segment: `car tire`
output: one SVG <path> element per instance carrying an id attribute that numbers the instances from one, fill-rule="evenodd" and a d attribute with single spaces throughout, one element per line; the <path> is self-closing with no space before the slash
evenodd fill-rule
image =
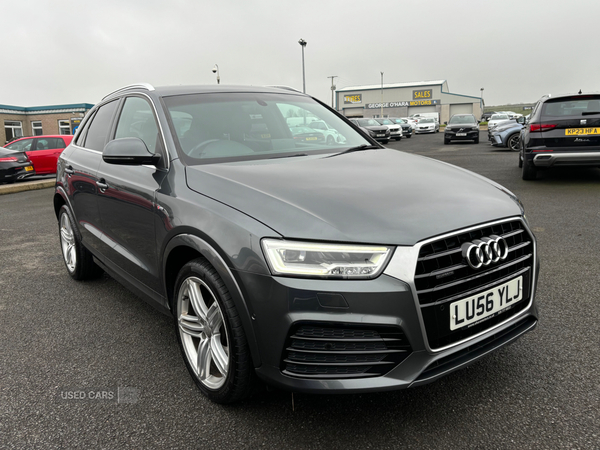
<path id="1" fill-rule="evenodd" d="M 383 140 L 382 143 L 384 144 L 388 144 L 389 141 L 387 140 Z"/>
<path id="2" fill-rule="evenodd" d="M 519 158 L 518 167 L 521 168 L 523 167 L 523 155 L 522 157 L 523 153 L 521 152 L 520 151 Z"/>
<path id="3" fill-rule="evenodd" d="M 395 138 L 396 141 L 400 141 L 401 139 L 401 137 L 399 137 Z"/>
<path id="4" fill-rule="evenodd" d="M 412 136 L 412 134 L 408 134 L 410 135 L 406 135 L 406 138 L 411 138 Z"/>
<path id="5" fill-rule="evenodd" d="M 522 179 L 530 181 L 531 180 L 535 180 L 537 177 L 537 170 L 536 168 L 530 160 L 524 156 L 522 163 Z"/>
<path id="6" fill-rule="evenodd" d="M 326 144 L 329 145 L 334 145 L 335 143 L 335 142 L 334 138 L 330 135 L 328 137 L 327 135 Z"/>
<path id="7" fill-rule="evenodd" d="M 205 259 L 199 258 L 188 263 L 180 270 L 175 283 L 174 304 L 173 310 L 177 337 L 184 361 L 192 378 L 202 393 L 212 401 L 222 404 L 234 403 L 247 397 L 254 389 L 255 375 L 251 357 L 241 320 L 228 290 L 216 271 Z"/>
<path id="8" fill-rule="evenodd" d="M 507 148 L 514 152 L 520 151 L 520 137 L 519 133 L 515 133 L 508 137 L 507 142 Z"/>
<path id="9" fill-rule="evenodd" d="M 473 142 L 475 143 L 473 144 L 478 144 L 479 142 L 479 137 L 475 138 Z"/>
<path id="10" fill-rule="evenodd" d="M 64 204 L 59 211 L 58 221 L 59 229 L 59 236 L 64 263 L 70 276 L 74 279 L 79 281 L 97 278 L 102 273 L 102 269 L 94 262 L 92 254 L 83 246 L 79 232 L 75 225 L 75 221 L 69 208 Z"/>

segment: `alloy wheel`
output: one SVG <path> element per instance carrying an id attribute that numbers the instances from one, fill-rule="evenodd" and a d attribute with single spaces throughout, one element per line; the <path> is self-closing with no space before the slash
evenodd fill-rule
<path id="1" fill-rule="evenodd" d="M 229 340 L 222 312 L 216 297 L 208 285 L 199 278 L 192 276 L 184 280 L 179 291 L 178 300 L 178 325 L 181 341 L 190 366 L 201 383 L 209 389 L 218 389 L 225 383 L 229 369 Z"/>
<path id="2" fill-rule="evenodd" d="M 71 273 L 75 271 L 77 262 L 77 255 L 75 245 L 75 237 L 71 223 L 67 214 L 63 213 L 60 220 L 60 237 L 63 256 L 67 268 Z"/>

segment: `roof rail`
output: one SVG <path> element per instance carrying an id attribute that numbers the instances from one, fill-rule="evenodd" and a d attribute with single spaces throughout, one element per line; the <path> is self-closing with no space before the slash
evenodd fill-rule
<path id="1" fill-rule="evenodd" d="M 291 91 L 299 93 L 302 93 L 302 91 L 299 91 L 299 90 L 289 86 L 279 85 L 270 85 L 265 87 L 277 88 Z"/>
<path id="2" fill-rule="evenodd" d="M 155 89 L 151 84 L 147 83 L 136 83 L 138 84 L 133 84 L 125 86 L 114 91 L 110 93 L 101 99 L 103 100 L 109 97 L 110 96 L 125 90 L 133 89 L 138 88 L 145 89 L 150 91 L 154 91 Z"/>

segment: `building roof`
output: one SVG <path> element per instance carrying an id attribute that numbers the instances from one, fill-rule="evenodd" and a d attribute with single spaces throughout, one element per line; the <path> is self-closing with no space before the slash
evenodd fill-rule
<path id="1" fill-rule="evenodd" d="M 86 111 L 92 108 L 94 104 L 82 103 L 76 104 L 52 105 L 46 106 L 24 107 L 18 106 L 4 105 L 0 104 L 0 113 L 25 114 L 45 114 L 67 112 L 72 112 L 70 111 L 79 112 Z"/>
<path id="2" fill-rule="evenodd" d="M 447 80 L 436 80 L 432 81 L 409 82 L 401 83 L 383 84 L 383 88 L 400 88 L 411 87 L 430 86 L 443 85 Z M 382 88 L 381 84 L 377 85 L 355 86 L 346 87 L 336 90 L 339 92 L 352 91 L 361 90 L 380 89 Z"/>

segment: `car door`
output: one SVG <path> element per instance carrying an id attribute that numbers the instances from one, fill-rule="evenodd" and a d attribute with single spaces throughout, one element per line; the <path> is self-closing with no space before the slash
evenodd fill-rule
<path id="1" fill-rule="evenodd" d="M 98 170 L 99 189 L 98 202 L 103 232 L 111 244 L 107 249 L 106 257 L 119 273 L 128 275 L 130 281 L 142 289 L 141 283 L 155 292 L 160 292 L 158 261 L 155 234 L 155 222 L 158 210 L 155 206 L 155 193 L 159 187 L 165 170 L 152 166 L 110 164 L 102 161 Z M 135 137 L 141 139 L 151 153 L 163 153 L 163 140 L 150 101 L 144 97 L 130 96 L 125 98 L 115 127 L 114 139 Z"/>
<path id="2" fill-rule="evenodd" d="M 56 164 L 58 157 L 64 148 L 65 147 L 64 142 L 62 139 L 54 137 L 39 137 L 34 140 L 31 150 L 26 152 L 33 164 L 37 174 L 51 174 L 56 173 Z"/>
<path id="3" fill-rule="evenodd" d="M 114 121 L 114 115 L 117 109 L 118 101 L 112 101 L 99 107 L 85 123 L 81 133 L 77 137 L 77 139 L 66 153 L 57 176 L 57 182 L 64 187 L 68 195 L 74 216 L 84 244 L 96 255 L 102 254 L 106 246 L 99 215 L 97 200 L 98 189 L 97 184 L 97 172 L 102 156 L 102 151 L 107 140 Z"/>

